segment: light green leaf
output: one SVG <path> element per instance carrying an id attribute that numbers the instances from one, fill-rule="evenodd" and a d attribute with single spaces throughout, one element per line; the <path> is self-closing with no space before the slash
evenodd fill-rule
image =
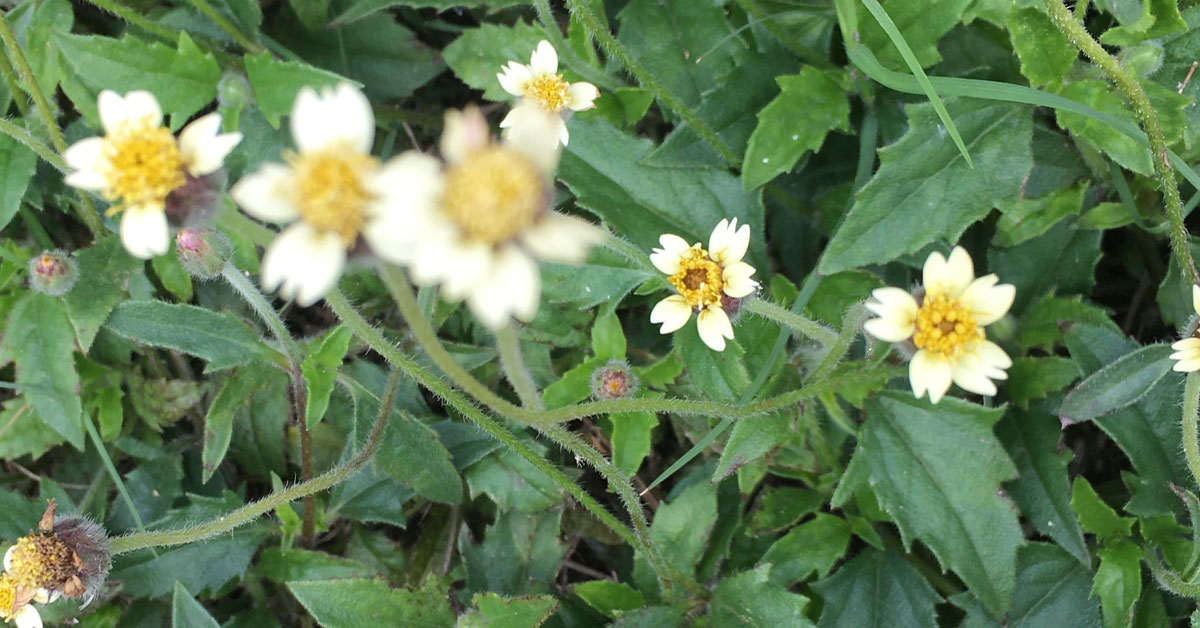
<path id="1" fill-rule="evenodd" d="M 543 402 L 548 409 L 555 409 L 578 403 L 588 398 L 591 394 L 591 379 L 593 372 L 607 361 L 599 358 L 591 358 L 564 373 L 559 380 L 547 386 L 542 392 Z"/>
<path id="2" fill-rule="evenodd" d="M 651 452 L 651 434 L 653 429 L 659 422 L 657 415 L 651 412 L 632 412 L 611 414 L 612 434 L 610 439 L 612 446 L 612 462 L 628 476 L 636 475 L 642 463 Z"/>
<path id="3" fill-rule="evenodd" d="M 77 449 L 82 449 L 84 438 L 79 390 L 79 380 L 74 361 L 75 336 L 63 300 L 36 292 L 29 292 L 14 305 L 9 315 L 4 335 L 5 350 L 16 362 L 16 382 L 25 398 L 31 402 L 41 420 L 65 438 Z"/>
<path id="4" fill-rule="evenodd" d="M 1127 539 L 1131 536 L 1134 518 L 1119 516 L 1116 511 L 1102 500 L 1088 481 L 1081 476 L 1074 479 L 1071 501 L 1071 505 L 1077 514 L 1081 525 L 1088 533 L 1096 535 L 1102 542 Z"/>
<path id="5" fill-rule="evenodd" d="M 942 58 L 936 45 L 942 36 L 957 24 L 971 0 L 938 0 L 934 2 L 913 3 L 902 0 L 881 0 L 881 4 L 898 28 L 922 67 L 929 67 Z M 881 62 L 893 69 L 903 69 L 907 67 L 900 54 L 883 30 L 875 21 L 868 17 L 859 21 L 858 39 L 874 52 Z"/>
<path id="6" fill-rule="evenodd" d="M 1018 357 L 1013 360 L 1013 365 L 1008 370 L 1009 379 L 1005 389 L 1011 400 L 1019 406 L 1026 407 L 1031 402 L 1063 389 L 1081 377 L 1080 371 L 1074 361 L 1068 358 L 1057 356 L 1045 357 Z"/>
<path id="7" fill-rule="evenodd" d="M 685 365 L 687 376 L 691 382 L 710 399 L 729 402 L 736 402 L 744 390 L 749 387 L 751 380 L 743 359 L 744 351 L 736 340 L 727 341 L 725 351 L 716 352 L 702 342 L 696 329 L 696 322 L 694 318 L 675 334 L 676 349 Z"/>
<path id="8" fill-rule="evenodd" d="M 459 617 L 456 628 L 537 628 L 543 624 L 558 607 L 558 601 L 552 596 L 506 597 L 491 592 L 484 594 L 477 594 L 472 601 L 474 608 Z"/>
<path id="9" fill-rule="evenodd" d="M 32 180 L 36 169 L 37 157 L 32 151 L 7 135 L 0 135 L 0 228 L 6 226 L 17 212 L 29 184 Z"/>
<path id="10" fill-rule="evenodd" d="M 898 142 L 879 151 L 880 167 L 869 183 L 857 194 L 856 200 L 823 254 L 819 268 L 824 275 L 873 263 L 881 263 L 916 251 L 939 238 L 954 242 L 969 225 L 984 217 L 1001 200 L 1015 197 L 1032 165 L 1031 145 L 1032 125 L 1028 109 L 1008 104 L 966 99 L 947 99 L 946 105 L 977 165 L 971 170 L 954 145 L 946 140 L 945 131 L 929 105 L 910 105 L 909 130 Z"/>
<path id="11" fill-rule="evenodd" d="M 227 453 L 232 437 L 234 418 L 240 410 L 250 404 L 254 395 L 268 384 L 273 373 L 270 367 L 262 364 L 256 364 L 233 372 L 226 379 L 220 390 L 209 405 L 205 418 L 202 454 L 202 481 L 207 482 L 215 472 Z"/>
<path id="12" fill-rule="evenodd" d="M 898 525 L 906 546 L 915 538 L 927 544 L 942 565 L 954 570 L 990 611 L 999 616 L 1006 611 L 1015 582 L 1015 550 L 1025 541 L 1013 509 L 1000 495 L 1001 482 L 1016 478 L 1016 469 L 991 430 L 1004 410 L 985 408 L 954 399 L 944 399 L 936 406 L 912 398 L 911 393 L 887 392 L 867 403 L 867 421 L 862 428 L 858 453 L 867 456 L 871 485 L 881 506 Z"/>
<path id="13" fill-rule="evenodd" d="M 135 90 L 147 90 L 155 95 L 165 114 L 171 116 L 172 127 L 177 128 L 216 97 L 216 85 L 222 72 L 213 56 L 200 50 L 185 32 L 180 32 L 177 50 L 159 43 L 147 43 L 131 35 L 126 35 L 118 39 L 91 35 L 76 35 L 59 31 L 51 38 L 63 54 L 63 58 L 72 71 L 72 76 L 86 88 L 85 98 L 67 89 L 77 108 L 94 121 L 98 120 L 95 97 L 102 89 L 110 89 L 122 94 Z"/>
<path id="14" fill-rule="evenodd" d="M 742 180 L 745 188 L 752 189 L 760 186 L 782 173 L 790 171 L 805 152 L 818 150 L 830 129 L 848 130 L 849 103 L 840 85 L 828 75 L 810 66 L 805 66 L 798 74 L 775 77 L 782 92 L 759 112 L 757 125 L 748 143 L 742 167 Z"/>
<path id="15" fill-rule="evenodd" d="M 100 239 L 96 244 L 75 253 L 79 276 L 74 288 L 63 297 L 79 344 L 86 354 L 101 326 L 125 293 L 124 286 L 132 274 L 141 270 L 143 262 L 129 255 L 117 236 Z"/>
<path id="16" fill-rule="evenodd" d="M 448 605 L 446 595 L 436 577 L 431 574 L 420 588 L 414 590 L 393 588 L 383 579 L 358 579 L 312 580 L 288 583 L 288 589 L 323 628 L 363 628 L 369 626 L 402 626 L 414 628 L 444 628 L 454 624 L 454 616 Z"/>
<path id="17" fill-rule="evenodd" d="M 1072 133 L 1096 146 L 1122 167 L 1150 177 L 1153 173 L 1149 151 L 1144 144 L 1117 131 L 1107 124 L 1077 113 L 1059 109 L 1055 111 L 1058 123 Z M 1114 93 L 1108 83 L 1099 79 L 1087 79 L 1072 82 L 1058 91 L 1059 95 L 1129 123 L 1136 123 L 1136 119 L 1123 100 Z"/>
<path id="18" fill-rule="evenodd" d="M 818 624 L 819 628 L 934 628 L 938 625 L 935 607 L 942 599 L 916 568 L 899 556 L 868 549 L 844 565 L 832 576 L 814 584 L 814 589 L 823 597 L 825 604 Z"/>
<path id="19" fill-rule="evenodd" d="M 600 359 L 624 359 L 627 345 L 625 335 L 622 329 L 621 323 L 614 310 L 603 310 L 596 318 L 592 327 L 592 349 L 596 357 Z"/>
<path id="20" fill-rule="evenodd" d="M 193 291 L 192 278 L 180 263 L 176 249 L 172 246 L 168 250 L 167 254 L 154 257 L 151 261 L 151 265 L 163 287 L 180 302 L 186 303 L 192 301 Z"/>
<path id="21" fill-rule="evenodd" d="M 264 353 L 264 346 L 245 324 L 229 313 L 219 314 L 207 309 L 181 304 L 170 304 L 158 301 L 126 301 L 117 306 L 105 325 L 106 329 L 120 336 L 153 346 L 175 349 L 208 361 L 207 372 L 216 371 L 246 363 Z"/>
<path id="22" fill-rule="evenodd" d="M 819 512 L 814 518 L 791 529 L 765 552 L 760 560 L 760 564 L 773 566 L 770 575 L 772 581 L 782 586 L 789 586 L 806 579 L 815 574 L 824 577 L 844 554 L 850 541 L 851 530 L 846 521 L 838 517 Z"/>
<path id="23" fill-rule="evenodd" d="M 453 42 L 444 48 L 443 55 L 446 63 L 458 78 L 472 88 L 482 90 L 484 99 L 499 102 L 510 102 L 515 98 L 502 88 L 496 76 L 508 62 L 514 61 L 523 64 L 528 64 L 532 53 L 540 41 L 545 39 L 545 33 L 538 27 L 519 20 L 512 26 L 483 23 L 477 28 L 467 29 Z"/>
<path id="24" fill-rule="evenodd" d="M 1010 39 L 1021 64 L 1021 72 L 1034 86 L 1063 81 L 1079 52 L 1052 22 L 1044 10 L 1030 7 L 1013 8 L 1008 16 L 1007 21 Z"/>
<path id="25" fill-rule="evenodd" d="M 335 73 L 315 67 L 299 61 L 279 61 L 266 52 L 255 55 L 246 55 L 244 59 L 246 73 L 254 92 L 256 105 L 271 125 L 278 128 L 281 116 L 290 115 L 296 95 L 301 88 L 307 86 L 315 89 L 325 86 L 335 85 L 341 82 L 354 82 Z"/>
<path id="26" fill-rule="evenodd" d="M 606 616 L 611 618 L 616 616 L 618 612 L 633 610 L 641 607 L 646 603 L 643 594 L 624 583 L 605 580 L 598 580 L 574 584 L 573 592 L 590 606 Z"/>
<path id="27" fill-rule="evenodd" d="M 1100 36 L 1100 43 L 1112 46 L 1131 46 L 1145 40 L 1155 39 L 1181 31 L 1186 31 L 1188 26 L 1180 14 L 1177 0 L 1144 0 L 1142 13 L 1136 21 L 1111 28 Z"/>
<path id="28" fill-rule="evenodd" d="M 799 628 L 812 627 L 811 623 L 803 613 L 809 599 L 774 583 L 769 576 L 771 568 L 765 565 L 723 580 L 715 587 L 709 607 L 709 625 L 725 628 L 776 628 L 784 626 Z"/>
<path id="29" fill-rule="evenodd" d="M 173 628 L 219 628 L 219 624 L 200 603 L 194 599 L 181 582 L 176 581 L 174 587 L 171 624 Z"/>
<path id="30" fill-rule="evenodd" d="M 321 342 L 310 350 L 303 360 L 301 370 L 307 386 L 306 424 L 310 429 L 319 423 L 327 410 L 335 379 L 348 350 L 353 335 L 350 329 L 343 325 L 339 325 L 329 332 Z"/>
<path id="31" fill-rule="evenodd" d="M 997 232 L 992 241 L 1000 247 L 1011 247 L 1041 235 L 1063 219 L 1079 212 L 1083 203 L 1084 185 L 1077 185 L 1037 198 L 1028 198 L 1006 199 L 997 205 L 1002 214 L 997 226 Z"/>
<path id="32" fill-rule="evenodd" d="M 0 440 L 0 458 L 12 460 L 28 455 L 36 460 L 53 447 L 66 441 L 60 434 L 41 420 L 31 402 L 27 398 L 18 397 L 6 402 L 0 414 L 0 426 L 8 426 Z"/>
<path id="33" fill-rule="evenodd" d="M 1100 563 L 1093 580 L 1092 594 L 1099 598 L 1104 622 L 1104 628 L 1119 628 L 1133 625 L 1135 609 L 1142 592 L 1142 578 L 1141 571 L 1142 551 L 1132 542 L 1123 541 L 1099 549 L 1097 553 Z"/>
<path id="34" fill-rule="evenodd" d="M 1152 344 L 1138 349 L 1107 365 L 1078 384 L 1065 398 L 1059 410 L 1059 416 L 1063 422 L 1073 423 L 1095 419 L 1122 409 L 1138 401 L 1162 378 L 1171 370 L 1173 362 L 1167 358 L 1171 351 L 1169 344 Z"/>

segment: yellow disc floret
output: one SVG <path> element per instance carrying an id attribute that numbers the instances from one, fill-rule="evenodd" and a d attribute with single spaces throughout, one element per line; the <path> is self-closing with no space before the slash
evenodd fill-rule
<path id="1" fill-rule="evenodd" d="M 58 588 L 77 572 L 71 549 L 61 540 L 52 534 L 42 534 L 36 533 L 20 538 L 11 552 L 7 571 L 19 586 L 34 588 Z"/>
<path id="2" fill-rule="evenodd" d="M 548 197 L 545 183 L 534 163 L 522 154 L 502 147 L 492 146 L 471 153 L 447 173 L 441 206 L 447 216 L 458 225 L 470 240 L 493 245 L 506 241 L 528 228 L 548 205 Z"/>
<path id="3" fill-rule="evenodd" d="M 563 79 L 561 74 L 554 75 L 550 74 L 543 74 L 530 79 L 525 89 L 527 97 L 535 99 L 545 110 L 558 113 L 568 106 L 570 98 L 569 99 L 568 83 Z"/>
<path id="4" fill-rule="evenodd" d="M 927 295 L 917 314 L 916 329 L 913 340 L 918 349 L 923 349 L 945 358 L 956 358 L 963 349 L 973 346 L 984 338 L 984 334 L 971 313 L 958 299 L 948 299 L 943 295 Z"/>
<path id="5" fill-rule="evenodd" d="M 681 255 L 679 269 L 668 280 L 693 308 L 700 308 L 721 303 L 723 286 L 723 269 L 709 257 L 708 253 L 697 243 L 691 248 Z"/>
<path id="6" fill-rule="evenodd" d="M 379 167 L 378 159 L 341 143 L 334 143 L 321 149 L 292 156 L 289 160 L 294 172 L 295 188 L 292 192 L 294 202 L 303 220 L 320 231 L 336 233 L 348 249 L 353 246 L 367 218 L 367 206 L 376 198 L 365 179 Z"/>
<path id="7" fill-rule="evenodd" d="M 185 177 L 182 158 L 175 138 L 167 128 L 143 123 L 129 123 L 103 139 L 103 153 L 107 163 L 105 173 L 108 185 L 103 194 L 109 200 L 121 200 L 124 205 L 162 204 L 167 195 L 185 182 Z"/>
<path id="8" fill-rule="evenodd" d="M 0 619 L 7 621 L 12 619 L 15 615 L 15 608 L 17 583 L 7 572 L 0 575 Z"/>

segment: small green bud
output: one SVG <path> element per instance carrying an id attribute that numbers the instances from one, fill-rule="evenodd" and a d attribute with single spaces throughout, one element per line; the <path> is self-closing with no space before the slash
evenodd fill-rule
<path id="1" fill-rule="evenodd" d="M 253 92 L 250 83 L 243 74 L 236 72 L 226 72 L 218 82 L 217 87 L 219 106 L 223 108 L 238 109 L 254 102 Z"/>
<path id="2" fill-rule="evenodd" d="M 632 371 L 628 363 L 623 360 L 612 359 L 594 371 L 591 378 L 592 397 L 598 400 L 612 400 L 630 397 L 636 392 L 639 383 L 637 377 Z"/>
<path id="3" fill-rule="evenodd" d="M 181 265 L 192 276 L 199 279 L 210 279 L 219 275 L 232 254 L 232 247 L 227 237 L 222 233 L 213 230 L 184 228 L 178 231 L 176 237 L 176 248 Z"/>
<path id="4" fill-rule="evenodd" d="M 44 252 L 30 259 L 28 267 L 31 287 L 39 292 L 53 296 L 59 296 L 68 292 L 73 286 L 78 276 L 77 265 L 69 254 L 60 250 L 53 250 Z"/>

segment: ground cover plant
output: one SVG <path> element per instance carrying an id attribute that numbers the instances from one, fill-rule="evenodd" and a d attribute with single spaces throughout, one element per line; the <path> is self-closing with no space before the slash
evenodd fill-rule
<path id="1" fill-rule="evenodd" d="M 5 5 L 0 25 L 0 457 L 1 621 L 17 626 L 631 627 L 1200 626 L 1200 412 L 1200 276 L 1188 216 L 1200 201 L 1199 6 L 1162 0 L 533 0 L 170 0 L 29 0 Z"/>

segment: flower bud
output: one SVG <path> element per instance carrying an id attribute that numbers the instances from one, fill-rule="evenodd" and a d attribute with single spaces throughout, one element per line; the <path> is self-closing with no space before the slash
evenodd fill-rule
<path id="1" fill-rule="evenodd" d="M 209 224 L 218 207 L 225 190 L 228 174 L 224 169 L 219 169 L 211 173 L 197 177 L 185 174 L 184 183 L 171 191 L 166 197 L 164 210 L 172 226 L 193 227 Z"/>
<path id="2" fill-rule="evenodd" d="M 591 384 L 592 396 L 598 400 L 611 400 L 624 398 L 632 396 L 636 392 L 638 385 L 638 379 L 631 369 L 628 363 L 623 360 L 613 359 L 594 371 L 591 378 Z"/>
<path id="3" fill-rule="evenodd" d="M 176 237 L 176 248 L 181 265 L 191 276 L 201 279 L 210 279 L 219 275 L 232 254 L 232 248 L 228 239 L 223 233 L 208 229 L 185 229 L 178 230 Z"/>
<path id="4" fill-rule="evenodd" d="M 31 287 L 39 292 L 53 296 L 59 296 L 64 294 L 72 288 L 78 276 L 77 266 L 71 256 L 60 250 L 53 250 L 44 252 L 30 259 L 28 267 Z"/>
<path id="5" fill-rule="evenodd" d="M 239 72 L 226 72 L 217 83 L 217 96 L 220 107 L 225 108 L 236 109 L 251 104 L 254 100 L 252 88 L 246 76 Z"/>

